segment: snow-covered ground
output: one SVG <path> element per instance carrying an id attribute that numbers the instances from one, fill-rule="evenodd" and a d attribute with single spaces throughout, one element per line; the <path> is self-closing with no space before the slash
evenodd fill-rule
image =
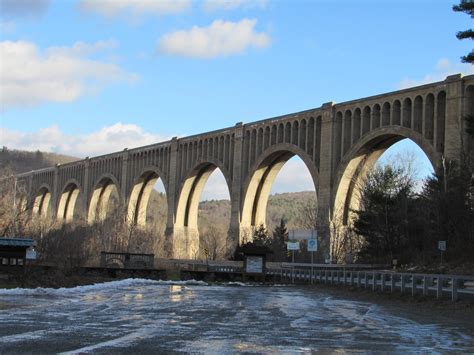
<path id="1" fill-rule="evenodd" d="M 337 298 L 313 288 L 287 287 L 242 287 L 238 285 L 215 286 L 200 282 L 170 282 L 134 279 L 101 284 L 68 289 L 0 290 L 0 353 L 23 352 L 85 353 L 90 352 L 156 352 L 169 353 L 182 351 L 196 353 L 305 353 L 344 350 L 350 351 L 441 352 L 474 352 L 473 324 L 462 324 L 414 316 L 397 315 L 391 310 L 369 303 Z"/>

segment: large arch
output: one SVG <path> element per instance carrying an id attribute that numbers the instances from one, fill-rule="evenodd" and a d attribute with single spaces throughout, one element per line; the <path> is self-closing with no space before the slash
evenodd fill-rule
<path id="1" fill-rule="evenodd" d="M 91 198 L 88 213 L 88 223 L 91 224 L 98 221 L 102 221 L 109 217 L 112 211 L 110 210 L 115 206 L 110 206 L 113 198 L 117 199 L 118 207 L 121 205 L 122 201 L 118 188 L 119 185 L 117 179 L 113 175 L 107 174 L 101 177 L 95 185 Z"/>
<path id="2" fill-rule="evenodd" d="M 81 190 L 77 181 L 72 179 L 66 183 L 62 191 L 58 205 L 57 218 L 59 221 L 63 221 L 67 223 L 74 221 L 82 217 L 82 215 L 79 207 L 81 198 Z"/>
<path id="3" fill-rule="evenodd" d="M 48 218 L 50 214 L 51 206 L 51 196 L 52 198 L 51 189 L 47 184 L 43 184 L 38 191 L 35 196 L 33 203 L 32 213 L 34 217 L 38 217 L 44 219 Z"/>
<path id="4" fill-rule="evenodd" d="M 440 154 L 436 153 L 434 147 L 419 133 L 404 127 L 393 127 L 389 130 L 381 128 L 370 132 L 365 137 L 355 144 L 342 160 L 336 172 L 335 194 L 332 205 L 333 209 L 332 214 L 334 218 L 340 221 L 345 225 L 350 221 L 350 211 L 359 208 L 359 197 L 357 193 L 357 187 L 362 186 L 363 180 L 367 174 L 384 152 L 395 143 L 407 138 L 411 140 L 419 146 L 429 159 L 435 170 L 439 169 Z"/>
<path id="5" fill-rule="evenodd" d="M 271 188 L 275 179 L 282 168 L 292 157 L 297 156 L 302 160 L 310 173 L 312 178 L 316 193 L 318 193 L 317 182 L 319 178 L 318 172 L 311 158 L 301 149 L 291 144 L 280 144 L 266 150 L 255 163 L 252 168 L 245 184 L 245 193 L 242 205 L 240 222 L 242 231 L 249 232 L 261 224 L 266 225 L 266 211 Z"/>
<path id="6" fill-rule="evenodd" d="M 228 172 L 222 164 L 216 160 L 202 162 L 194 167 L 183 181 L 179 190 L 174 224 L 173 255 L 177 258 L 186 257 L 197 258 L 199 254 L 199 243 L 198 214 L 200 198 L 207 181 L 215 169 L 220 169 L 226 181 L 229 192 L 231 191 L 230 184 L 231 180 Z"/>
<path id="7" fill-rule="evenodd" d="M 153 167 L 143 169 L 136 180 L 134 181 L 132 190 L 128 204 L 128 221 L 142 228 L 147 226 L 147 212 L 152 192 L 158 180 L 161 179 L 165 188 L 165 194 L 168 196 L 166 189 L 167 184 L 159 170 Z"/>

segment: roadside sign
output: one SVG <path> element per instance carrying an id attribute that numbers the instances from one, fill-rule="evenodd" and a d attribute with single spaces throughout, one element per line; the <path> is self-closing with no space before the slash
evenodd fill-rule
<path id="1" fill-rule="evenodd" d="M 35 249 L 34 248 L 30 248 L 26 250 L 26 259 L 29 260 L 36 260 L 37 258 L 37 254 Z"/>
<path id="2" fill-rule="evenodd" d="M 441 251 L 446 251 L 446 241 L 438 241 L 438 249 Z"/>
<path id="3" fill-rule="evenodd" d="M 314 252 L 318 250 L 318 246 L 317 239 L 309 239 L 307 243 L 307 250 L 310 252 Z"/>
<path id="4" fill-rule="evenodd" d="M 287 242 L 287 250 L 300 250 L 300 246 L 299 242 Z"/>
<path id="5" fill-rule="evenodd" d="M 314 230 L 289 230 L 289 234 L 288 235 L 290 240 L 300 240 L 298 241 L 312 239 L 316 236 L 316 231 Z"/>

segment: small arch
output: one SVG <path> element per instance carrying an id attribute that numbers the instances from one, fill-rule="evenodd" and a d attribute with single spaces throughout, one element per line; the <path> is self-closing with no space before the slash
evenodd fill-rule
<path id="1" fill-rule="evenodd" d="M 277 131 L 278 129 L 276 125 L 272 125 L 271 130 L 271 139 L 270 146 L 276 144 L 277 142 Z"/>
<path id="2" fill-rule="evenodd" d="M 313 117 L 310 117 L 307 129 L 308 133 L 307 134 L 307 149 L 308 155 L 312 157 L 314 153 L 314 149 L 315 129 L 315 121 Z"/>
<path id="3" fill-rule="evenodd" d="M 298 141 L 299 127 L 299 123 L 298 121 L 294 121 L 292 125 L 292 138 L 291 143 L 297 146 L 298 146 Z"/>
<path id="4" fill-rule="evenodd" d="M 441 153 L 445 152 L 444 151 L 445 130 L 446 112 L 446 94 L 443 90 L 437 94 L 437 101 L 436 124 L 436 150 Z"/>
<path id="5" fill-rule="evenodd" d="M 285 143 L 291 143 L 291 123 L 289 122 L 287 122 L 285 126 L 285 131 L 284 135 Z"/>
<path id="6" fill-rule="evenodd" d="M 380 115 L 381 109 L 379 104 L 375 104 L 373 107 L 372 114 L 372 125 L 371 129 L 375 129 L 380 127 Z"/>
<path id="7" fill-rule="evenodd" d="M 266 126 L 264 132 L 264 139 L 263 150 L 266 150 L 270 145 L 270 126 Z"/>
<path id="8" fill-rule="evenodd" d="M 301 120 L 301 121 L 299 133 L 299 148 L 306 151 L 306 142 L 307 128 L 307 124 L 306 119 Z"/>
<path id="9" fill-rule="evenodd" d="M 335 153 L 334 158 L 336 163 L 340 161 L 341 157 L 342 136 L 343 122 L 342 114 L 340 111 L 336 113 L 336 121 L 335 130 L 334 149 Z"/>
<path id="10" fill-rule="evenodd" d="M 410 98 L 405 98 L 403 102 L 403 112 L 402 116 L 403 126 L 407 128 L 411 128 L 412 127 L 411 123 L 412 117 L 412 102 Z"/>
<path id="11" fill-rule="evenodd" d="M 370 125 L 371 117 L 371 110 L 370 106 L 365 106 L 363 110 L 362 124 L 363 126 L 362 131 L 362 135 L 363 135 L 367 134 L 370 130 L 371 123 Z"/>
<path id="12" fill-rule="evenodd" d="M 258 131 L 257 140 L 256 145 L 257 143 L 257 151 L 256 153 L 258 157 L 262 152 L 263 150 L 263 128 L 259 128 Z"/>
<path id="13" fill-rule="evenodd" d="M 422 97 L 418 95 L 418 96 L 415 97 L 414 106 L 414 115 L 413 119 L 414 125 L 413 129 L 419 133 L 422 133 L 423 112 L 423 101 Z"/>
<path id="14" fill-rule="evenodd" d="M 390 104 L 389 102 L 385 102 L 383 105 L 382 110 L 382 126 L 389 126 L 390 124 L 390 113 L 391 109 Z"/>
<path id="15" fill-rule="evenodd" d="M 343 141 L 343 155 L 347 152 L 350 147 L 351 143 L 351 136 L 352 114 L 351 110 L 346 110 L 344 114 L 343 129 L 344 134 Z"/>
<path id="16" fill-rule="evenodd" d="M 395 100 L 393 103 L 392 114 L 392 125 L 401 125 L 401 104 L 399 100 Z"/>
<path id="17" fill-rule="evenodd" d="M 361 127 L 361 112 L 360 108 L 356 108 L 354 111 L 353 125 L 352 134 L 352 142 L 356 142 L 360 137 Z"/>
<path id="18" fill-rule="evenodd" d="M 434 108 L 435 104 L 435 100 L 434 95 L 431 93 L 427 95 L 425 105 L 424 134 L 425 138 L 433 142 L 434 134 L 434 120 L 435 110 Z"/>
<path id="19" fill-rule="evenodd" d="M 278 138 L 277 143 L 283 143 L 284 141 L 284 127 L 283 123 L 280 123 L 278 126 Z"/>

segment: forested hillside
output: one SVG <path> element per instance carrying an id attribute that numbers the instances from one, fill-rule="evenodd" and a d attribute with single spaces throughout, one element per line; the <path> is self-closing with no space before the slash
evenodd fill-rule
<path id="1" fill-rule="evenodd" d="M 81 159 L 80 158 L 52 153 L 48 153 L 39 151 L 33 152 L 17 150 L 11 150 L 4 146 L 0 151 L 0 169 L 10 168 L 15 173 L 21 173 L 53 166 L 56 164 L 63 164 L 78 160 Z"/>

